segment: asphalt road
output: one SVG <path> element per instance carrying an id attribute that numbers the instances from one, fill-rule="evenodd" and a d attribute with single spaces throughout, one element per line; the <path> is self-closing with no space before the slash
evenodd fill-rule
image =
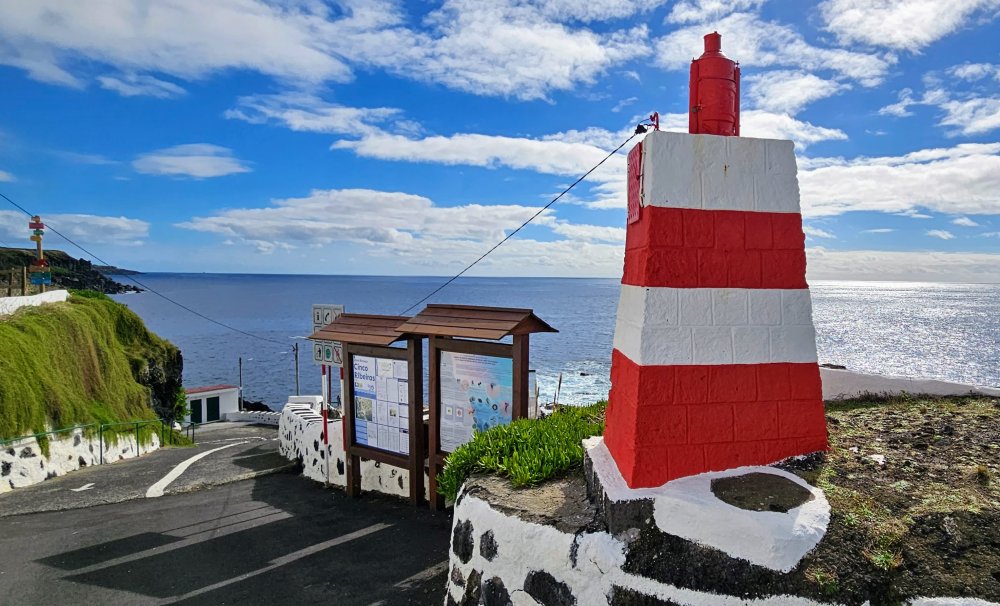
<path id="1" fill-rule="evenodd" d="M 198 428 L 195 446 L 162 448 L 141 457 L 83 469 L 27 487 L 17 489 L 0 495 L 0 517 L 47 511 L 56 511 L 118 502 L 146 497 L 149 488 L 167 476 L 175 467 L 197 455 L 206 455 L 192 464 L 164 487 L 164 494 L 173 494 L 211 485 L 223 484 L 289 467 L 289 462 L 278 454 L 277 428 L 233 423 L 225 423 Z"/>
<path id="2" fill-rule="evenodd" d="M 0 518 L 0 604 L 95 604 L 109 605 L 180 604 L 322 604 L 351 605 L 442 604 L 446 579 L 450 520 L 447 514 L 412 507 L 401 500 L 370 494 L 355 500 L 287 471 L 157 498 L 139 498 L 119 503 Z"/>

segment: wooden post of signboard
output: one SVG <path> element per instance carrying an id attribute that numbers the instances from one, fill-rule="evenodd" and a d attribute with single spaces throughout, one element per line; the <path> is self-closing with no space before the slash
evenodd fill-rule
<path id="1" fill-rule="evenodd" d="M 440 377 L 440 350 L 438 346 L 440 337 L 431 336 L 428 340 L 428 356 L 429 380 L 428 397 L 429 427 L 428 454 L 427 463 L 429 503 L 432 509 L 443 510 L 445 505 L 444 497 L 438 493 L 437 484 L 437 476 L 440 471 Z"/>
<path id="2" fill-rule="evenodd" d="M 409 471 L 410 502 L 415 505 L 421 504 L 425 501 L 424 482 L 424 457 L 425 449 L 423 413 L 423 354 L 422 339 L 408 339 L 407 358 L 409 378 L 408 387 L 408 396 L 410 404 L 409 426 L 410 452 L 411 463 Z"/>
<path id="3" fill-rule="evenodd" d="M 529 334 L 515 334 L 513 338 L 512 355 L 513 359 L 512 370 L 512 404 L 513 408 L 512 419 L 528 418 L 528 409 L 529 393 L 528 389 L 529 351 Z"/>
<path id="4" fill-rule="evenodd" d="M 28 268 L 24 265 L 22 268 L 22 296 L 28 296 L 29 293 L 28 288 Z"/>

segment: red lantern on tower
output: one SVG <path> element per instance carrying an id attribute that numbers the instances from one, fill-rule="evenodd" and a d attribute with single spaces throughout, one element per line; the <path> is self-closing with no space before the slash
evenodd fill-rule
<path id="1" fill-rule="evenodd" d="M 738 64 L 721 53 L 721 36 L 717 31 L 704 36 L 705 49 L 702 56 L 691 62 L 690 81 L 689 133 L 734 136 L 739 136 L 739 121 L 740 69 Z"/>

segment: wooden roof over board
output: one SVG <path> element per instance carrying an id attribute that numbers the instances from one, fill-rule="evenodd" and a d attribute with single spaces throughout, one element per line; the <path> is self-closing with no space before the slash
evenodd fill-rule
<path id="1" fill-rule="evenodd" d="M 401 332 L 424 335 L 497 340 L 509 335 L 527 334 L 541 332 L 559 332 L 537 317 L 530 309 L 456 305 L 431 304 L 415 316 L 398 327 Z"/>
<path id="2" fill-rule="evenodd" d="M 358 344 L 387 346 L 403 338 L 404 334 L 397 328 L 411 318 L 407 316 L 396 316 L 344 313 L 334 321 L 312 334 L 308 339 L 327 341 L 338 341 Z"/>

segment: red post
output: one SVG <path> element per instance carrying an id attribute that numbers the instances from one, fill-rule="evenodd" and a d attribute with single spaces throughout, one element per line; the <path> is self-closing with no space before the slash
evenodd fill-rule
<path id="1" fill-rule="evenodd" d="M 704 36 L 705 49 L 702 56 L 692 61 L 690 74 L 689 123 L 689 133 L 734 136 L 739 136 L 739 89 L 740 69 L 737 63 L 725 56 L 721 51 L 721 36 L 717 31 Z"/>

